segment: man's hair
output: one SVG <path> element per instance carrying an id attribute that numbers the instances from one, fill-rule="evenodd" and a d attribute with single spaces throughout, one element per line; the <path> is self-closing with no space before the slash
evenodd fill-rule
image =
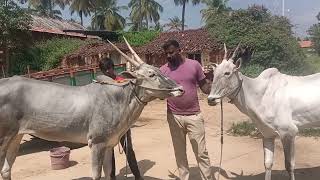
<path id="1" fill-rule="evenodd" d="M 163 49 L 166 50 L 171 46 L 173 46 L 177 48 L 180 48 L 179 42 L 173 39 L 169 39 L 171 40 L 167 40 L 162 46 Z"/>
<path id="2" fill-rule="evenodd" d="M 107 57 L 103 58 L 99 63 L 99 67 L 102 72 L 106 72 L 108 70 L 112 68 L 113 70 L 114 68 L 114 64 L 113 60 Z"/>

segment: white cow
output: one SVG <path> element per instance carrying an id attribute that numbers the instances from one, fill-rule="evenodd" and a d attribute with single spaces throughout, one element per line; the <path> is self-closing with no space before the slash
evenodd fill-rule
<path id="1" fill-rule="evenodd" d="M 250 117 L 263 136 L 264 157 L 265 171 L 265 180 L 271 180 L 271 174 L 274 156 L 274 143 L 276 136 L 280 137 L 283 145 L 285 158 L 285 166 L 290 176 L 290 180 L 294 180 L 295 154 L 295 137 L 300 129 L 320 126 L 320 73 L 307 76 L 291 76 L 280 73 L 277 69 L 273 68 L 267 69 L 261 73 L 258 77 L 253 79 L 245 76 L 239 72 L 242 61 L 240 57 L 234 64 L 235 52 L 232 57 L 228 60 L 226 54 L 221 64 L 215 66 L 214 77 L 211 92 L 208 98 L 209 105 L 214 105 L 216 100 L 226 97 L 230 98 L 231 100 L 240 111 Z"/>

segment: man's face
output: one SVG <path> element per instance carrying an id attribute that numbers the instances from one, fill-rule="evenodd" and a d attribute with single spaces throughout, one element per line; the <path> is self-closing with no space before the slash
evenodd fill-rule
<path id="1" fill-rule="evenodd" d="M 172 45 L 168 47 L 169 48 L 165 50 L 165 53 L 167 57 L 167 61 L 169 62 L 173 62 L 179 60 L 181 57 L 180 52 L 180 48 L 176 48 L 176 47 Z"/>

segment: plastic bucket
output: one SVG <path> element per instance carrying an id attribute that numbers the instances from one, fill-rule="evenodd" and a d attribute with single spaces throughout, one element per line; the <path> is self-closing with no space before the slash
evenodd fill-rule
<path id="1" fill-rule="evenodd" d="M 70 148 L 66 147 L 63 146 L 63 147 L 54 148 L 50 150 L 51 164 L 51 168 L 54 170 L 64 169 L 69 167 L 70 165 L 70 160 L 69 162 L 70 154 Z"/>

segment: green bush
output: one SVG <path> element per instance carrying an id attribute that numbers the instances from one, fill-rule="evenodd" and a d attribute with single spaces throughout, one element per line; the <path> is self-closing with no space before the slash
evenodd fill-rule
<path id="1" fill-rule="evenodd" d="M 11 59 L 12 65 L 10 71 L 11 75 L 16 74 L 25 74 L 29 64 L 31 70 L 40 71 L 50 70 L 59 66 L 62 58 L 66 55 L 76 50 L 80 47 L 92 41 L 84 41 L 79 39 L 63 38 L 56 38 L 42 42 L 36 43 L 33 47 L 22 50 L 12 55 L 10 61 Z"/>
<path id="2" fill-rule="evenodd" d="M 245 75 L 250 77 L 253 78 L 257 77 L 264 69 L 264 67 L 258 64 L 247 64 L 249 65 L 244 65 L 242 69 L 241 67 L 241 72 Z"/>
<path id="3" fill-rule="evenodd" d="M 130 32 L 132 31 L 126 32 L 121 32 L 121 35 L 125 37 L 132 46 L 141 46 L 146 44 L 150 42 L 156 38 L 160 33 L 160 31 L 156 31 L 148 30 L 147 31 L 135 32 Z M 121 42 L 123 42 L 122 36 L 120 39 Z"/>
<path id="4" fill-rule="evenodd" d="M 219 41 L 227 44 L 228 48 L 234 47 L 241 42 L 242 47 L 248 47 L 253 55 L 249 62 L 244 63 L 244 66 L 249 66 L 245 71 L 251 76 L 255 76 L 265 69 L 273 67 L 277 68 L 282 72 L 294 75 L 308 74 L 309 69 L 304 60 L 305 57 L 303 52 L 299 46 L 298 42 L 293 35 L 292 26 L 290 22 L 287 18 L 272 15 L 271 12 L 262 6 L 253 5 L 247 9 L 234 10 L 229 12 L 223 12 L 213 11 L 211 16 L 206 20 L 206 26 L 213 37 Z"/>

